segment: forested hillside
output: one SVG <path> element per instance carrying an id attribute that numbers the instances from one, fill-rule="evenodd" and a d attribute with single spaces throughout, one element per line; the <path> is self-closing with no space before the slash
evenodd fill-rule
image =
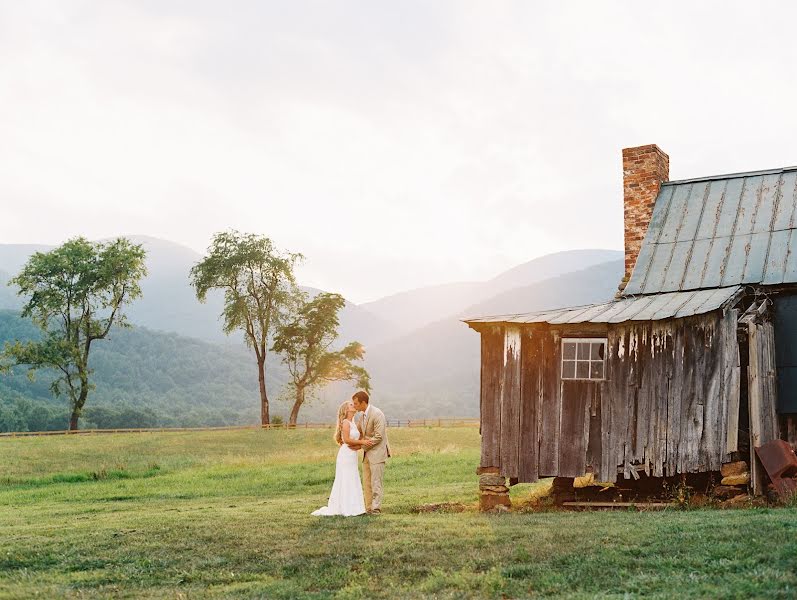
<path id="1" fill-rule="evenodd" d="M 242 345 L 209 343 L 173 334 L 136 327 L 114 330 L 108 340 L 95 341 L 90 362 L 97 388 L 89 397 L 81 427 L 134 427 L 223 425 L 256 423 L 259 415 L 259 402 L 256 373 L 252 357 Z M 46 370 L 39 371 L 31 383 L 24 368 L 17 368 L 12 376 L 0 375 L 0 431 L 65 429 L 69 418 L 66 401 L 53 399 L 49 389 L 53 374 Z M 0 311 L 0 345 L 12 339 L 35 339 L 39 334 L 31 323 L 11 311 Z M 281 365 L 275 357 L 269 363 L 270 395 L 276 399 L 285 380 Z"/>

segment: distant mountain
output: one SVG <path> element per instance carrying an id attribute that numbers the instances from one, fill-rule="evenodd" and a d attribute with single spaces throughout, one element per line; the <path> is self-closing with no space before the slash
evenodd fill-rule
<path id="1" fill-rule="evenodd" d="M 535 284 L 520 287 L 500 293 L 488 299 L 470 306 L 460 313 L 460 317 L 485 316 L 528 312 L 536 310 L 553 309 L 605 301 L 611 299 L 618 290 L 618 285 L 624 273 L 624 259 L 619 259 L 599 264 L 583 269 L 565 273 Z"/>
<path id="2" fill-rule="evenodd" d="M 8 309 L 16 309 L 21 308 L 23 304 L 21 299 L 16 294 L 15 290 L 8 286 L 7 283 L 12 276 L 7 272 L 3 270 L 0 270 L 0 307 Z"/>
<path id="3" fill-rule="evenodd" d="M 142 244 L 147 252 L 148 275 L 142 282 L 142 296 L 126 309 L 131 322 L 155 330 L 170 332 L 210 341 L 238 344 L 242 339 L 240 333 L 227 337 L 223 332 L 220 318 L 223 304 L 223 295 L 217 292 L 209 294 L 205 304 L 199 303 L 189 282 L 189 272 L 192 266 L 202 259 L 202 255 L 187 247 L 168 241 L 147 236 L 133 235 L 127 237 L 136 243 Z M 340 338 L 342 342 L 357 340 L 368 346 L 387 339 L 394 333 L 391 324 L 352 303 L 347 302 L 340 315 Z M 8 278 L 19 271 L 33 252 L 51 250 L 54 246 L 32 245 L 0 244 L 0 309 L 19 309 L 23 304 L 14 290 L 6 285 Z"/>
<path id="4" fill-rule="evenodd" d="M 537 282 L 557 277 L 566 273 L 581 271 L 595 265 L 599 265 L 623 259 L 624 251 L 601 249 L 579 249 L 559 252 L 543 256 L 527 262 L 506 271 L 486 282 L 491 296 Z"/>
<path id="5" fill-rule="evenodd" d="M 566 273 L 585 269 L 591 266 L 621 259 L 624 252 L 611 250 L 588 249 L 559 252 L 534 259 L 502 273 L 488 281 L 480 282 L 459 282 L 426 287 L 397 294 L 361 305 L 364 309 L 388 322 L 397 335 L 404 335 L 448 316 L 459 313 L 467 308 L 506 292 Z"/>
<path id="6" fill-rule="evenodd" d="M 613 296 L 623 272 L 622 252 L 607 250 L 578 250 L 539 257 L 483 282 L 452 283 L 412 290 L 359 306 L 347 302 L 340 316 L 341 344 L 356 339 L 366 346 L 365 366 L 371 374 L 375 401 L 392 418 L 477 415 L 478 411 L 479 363 L 479 337 L 459 320 L 464 317 L 517 313 L 603 301 Z M 259 411 L 255 369 L 250 353 L 242 346 L 240 336 L 225 337 L 219 321 L 223 300 L 219 294 L 211 295 L 206 304 L 198 303 L 188 281 L 188 272 L 202 255 L 175 243 L 149 237 L 131 236 L 148 250 L 148 275 L 142 284 L 143 296 L 127 310 L 135 329 L 115 332 L 111 340 L 99 344 L 91 362 L 96 370 L 97 389 L 91 400 L 94 412 L 86 413 L 90 424 L 128 423 L 189 424 L 257 423 Z M 49 396 L 46 372 L 31 384 L 21 373 L 10 379 L 0 376 L 0 429 L 25 412 L 30 422 L 44 423 L 53 410 L 66 410 Z M 340 401 L 351 393 L 350 384 L 340 383 L 320 391 L 318 399 L 302 409 L 301 421 L 329 421 Z M 17 273 L 32 252 L 51 249 L 47 246 L 0 245 L 0 283 Z M 286 414 L 290 400 L 284 397 L 285 373 L 277 355 L 269 357 L 269 391 L 275 414 Z M 0 313 L 0 340 L 36 334 L 29 322 Z M 1 286 L 0 308 L 20 309 L 21 304 L 12 289 Z M 313 295 L 320 290 L 304 288 Z"/>
<path id="7" fill-rule="evenodd" d="M 480 348 L 478 335 L 461 322 L 460 318 L 524 312 L 601 302 L 612 298 L 623 273 L 623 260 L 614 260 L 503 293 L 467 308 L 391 342 L 372 348 L 367 357 L 367 366 L 371 373 L 375 396 L 379 401 L 379 406 L 391 415 L 426 416 L 451 415 L 478 416 Z"/>

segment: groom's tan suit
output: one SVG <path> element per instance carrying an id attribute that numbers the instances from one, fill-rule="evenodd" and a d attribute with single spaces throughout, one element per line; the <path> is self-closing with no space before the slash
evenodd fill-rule
<path id="1" fill-rule="evenodd" d="M 391 456 L 387 435 L 385 414 L 375 406 L 370 405 L 360 420 L 360 430 L 363 437 L 375 440 L 376 445 L 364 450 L 363 467 L 363 472 L 365 503 L 367 510 L 381 510 L 381 505 L 383 488 L 382 484 L 386 460 Z"/>

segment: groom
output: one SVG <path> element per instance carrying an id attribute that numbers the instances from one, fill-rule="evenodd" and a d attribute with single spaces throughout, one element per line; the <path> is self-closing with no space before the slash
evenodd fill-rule
<path id="1" fill-rule="evenodd" d="M 378 408 L 370 405 L 370 399 L 368 393 L 364 391 L 357 391 L 352 397 L 355 409 L 363 413 L 359 422 L 359 429 L 364 442 L 363 478 L 366 510 L 370 514 L 380 514 L 383 488 L 382 484 L 386 460 L 390 457 L 390 453 L 386 430 L 386 421 L 384 413 Z"/>

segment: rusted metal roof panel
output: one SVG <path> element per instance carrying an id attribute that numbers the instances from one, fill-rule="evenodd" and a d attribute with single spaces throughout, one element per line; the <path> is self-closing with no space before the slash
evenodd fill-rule
<path id="1" fill-rule="evenodd" d="M 630 321 L 643 321 L 679 318 L 706 313 L 720 308 L 732 301 L 741 289 L 740 285 L 731 287 L 630 297 L 599 304 L 560 309 L 540 311 L 522 314 L 511 314 L 472 318 L 463 320 L 468 324 L 491 323 L 521 324 L 542 323 L 557 324 L 592 323 L 620 323 Z"/>
<path id="2" fill-rule="evenodd" d="M 781 169 L 664 183 L 657 198 L 650 224 L 631 277 L 624 291 L 625 296 L 644 295 L 703 289 L 724 288 L 745 284 L 797 283 L 797 239 L 794 234 L 797 229 L 797 166 Z"/>

